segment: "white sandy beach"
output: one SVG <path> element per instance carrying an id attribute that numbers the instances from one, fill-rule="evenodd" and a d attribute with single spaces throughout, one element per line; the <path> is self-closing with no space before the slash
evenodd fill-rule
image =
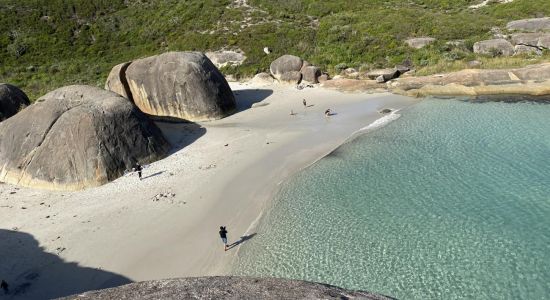
<path id="1" fill-rule="evenodd" d="M 20 298 L 51 298 L 133 281 L 178 277 L 227 274 L 229 266 L 244 242 L 224 253 L 218 234 L 219 225 L 227 225 L 231 243 L 243 236 L 254 238 L 254 226 L 279 183 L 295 172 L 309 165 L 339 146 L 352 134 L 383 116 L 377 112 L 383 108 L 401 109 L 419 100 L 388 94 L 346 94 L 321 88 L 308 88 L 301 90 L 286 86 L 257 86 L 233 83 L 232 87 L 242 111 L 222 120 L 198 124 L 164 123 L 158 124 L 171 142 L 180 145 L 173 154 L 144 168 L 144 179 L 140 182 L 135 174 L 129 174 L 101 187 L 75 192 L 50 192 L 0 184 L 0 278 L 8 282 L 12 291 L 20 290 Z M 336 114 L 327 118 L 322 112 L 330 107 Z M 248 109 L 252 103 L 259 101 L 264 105 Z M 155 196 L 161 193 L 170 194 L 156 201 Z M 310 107 L 304 109 L 301 99 L 306 99 Z M 290 115 L 292 109 L 297 115 Z"/>

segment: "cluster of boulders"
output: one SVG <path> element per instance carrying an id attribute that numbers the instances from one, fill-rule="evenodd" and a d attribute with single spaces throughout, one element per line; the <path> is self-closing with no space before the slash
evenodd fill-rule
<path id="1" fill-rule="evenodd" d="M 506 27 L 511 34 L 504 34 L 497 32 L 494 39 L 481 41 L 474 44 L 474 53 L 498 56 L 508 56 L 526 54 L 532 54 L 541 55 L 543 50 L 550 49 L 550 17 L 542 18 L 526 19 L 509 22 Z"/>
<path id="2" fill-rule="evenodd" d="M 256 84 L 265 85 L 276 83 L 291 84 L 295 85 L 302 84 L 316 84 L 328 80 L 328 74 L 322 72 L 319 67 L 312 65 L 308 62 L 297 56 L 291 55 L 283 55 L 272 62 L 270 66 L 270 73 L 262 72 L 257 74 L 252 78 L 251 82 Z"/>
<path id="3" fill-rule="evenodd" d="M 76 85 L 59 88 L 43 96 L 31 105 L 27 96 L 16 87 L 0 83 L 0 181 L 24 186 L 57 190 L 77 190 L 106 183 L 119 177 L 138 163 L 146 164 L 165 157 L 169 152 L 171 147 L 160 130 L 150 118 L 175 118 L 187 121 L 199 121 L 223 118 L 237 109 L 234 96 L 222 74 L 204 54 L 196 52 L 171 52 L 118 65 L 112 69 L 104 89 L 90 86 Z"/>

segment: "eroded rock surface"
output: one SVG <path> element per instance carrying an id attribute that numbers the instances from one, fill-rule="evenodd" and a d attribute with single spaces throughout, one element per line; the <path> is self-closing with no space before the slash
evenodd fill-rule
<path id="1" fill-rule="evenodd" d="M 220 50 L 221 51 L 207 52 L 205 54 L 212 62 L 217 68 L 221 68 L 227 66 L 232 65 L 236 66 L 242 64 L 246 60 L 246 56 L 244 55 L 242 51 L 238 51 Z"/>
<path id="2" fill-rule="evenodd" d="M 0 181 L 30 187 L 57 190 L 76 190 L 103 184 L 116 179 L 137 162 L 144 164 L 157 160 L 165 156 L 170 148 L 159 129 L 128 100 L 112 92 L 89 86 L 68 86 L 51 92 L 40 98 L 35 103 L 8 120 L 0 123 Z"/>
<path id="3" fill-rule="evenodd" d="M 476 42 L 473 47 L 474 53 L 484 54 L 489 55 L 495 55 L 510 56 L 514 54 L 514 47 L 511 43 L 504 39 L 491 39 L 493 40 L 488 40 Z"/>
<path id="4" fill-rule="evenodd" d="M 126 70 L 126 77 L 134 102 L 142 112 L 152 116 L 182 119 L 195 122 L 219 119 L 228 116 L 236 110 L 236 104 L 234 96 L 225 78 L 207 57 L 201 52 L 169 52 L 163 54 L 133 61 Z"/>
<path id="5" fill-rule="evenodd" d="M 126 71 L 131 62 L 127 62 L 114 66 L 109 74 L 105 84 L 105 89 L 116 93 L 128 99 L 132 100 L 131 92 L 126 79 Z"/>
<path id="6" fill-rule="evenodd" d="M 546 17 L 544 18 L 537 18 L 527 19 L 512 21 L 507 24 L 507 29 L 513 31 L 531 32 L 546 31 L 550 31 L 550 17 Z"/>
<path id="7" fill-rule="evenodd" d="M 256 278 L 228 276 L 226 277 L 205 277 L 159 280 L 134 283 L 113 288 L 89 292 L 64 298 L 62 299 L 97 299 L 101 300 L 120 299 L 226 299 L 349 299 L 364 299 L 377 300 L 394 299 L 389 297 L 378 295 L 364 291 L 354 291 L 346 290 L 330 285 L 294 280 L 266 278 Z"/>
<path id="8" fill-rule="evenodd" d="M 1 83 L 0 86 L 0 122 L 5 120 L 16 114 L 21 110 L 31 104 L 26 94 L 18 88 L 10 84 L 5 84 Z"/>

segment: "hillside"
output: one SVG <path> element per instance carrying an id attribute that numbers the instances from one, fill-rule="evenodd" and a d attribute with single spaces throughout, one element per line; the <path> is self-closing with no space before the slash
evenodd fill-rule
<path id="1" fill-rule="evenodd" d="M 287 53 L 298 55 L 334 74 L 344 67 L 353 67 L 362 70 L 394 65 L 408 59 L 424 74 L 464 68 L 469 60 L 478 59 L 483 61 L 482 67 L 499 67 L 518 66 L 548 60 L 550 56 L 547 52 L 540 57 L 517 57 L 509 58 L 477 57 L 471 53 L 473 42 L 492 37 L 491 29 L 495 27 L 504 28 L 507 22 L 522 18 L 550 16 L 550 3 L 546 0 L 519 0 L 504 4 L 490 4 L 477 9 L 467 8 L 481 2 L 477 0 L 353 0 L 331 1 L 299 0 L 141 0 L 137 1 L 117 0 L 25 0 L 0 0 L 0 82 L 9 82 L 22 88 L 33 100 L 48 91 L 61 86 L 74 83 L 102 86 L 112 66 L 124 61 L 172 50 L 197 50 L 201 51 L 238 48 L 245 52 L 247 59 L 242 66 L 225 68 L 223 73 L 247 76 L 266 70 L 273 59 Z M 419 50 L 408 47 L 403 41 L 408 37 L 430 36 L 438 39 L 434 44 Z M 445 42 L 465 39 L 463 46 L 451 47 Z M 267 46 L 274 52 L 267 56 L 262 50 Z"/>

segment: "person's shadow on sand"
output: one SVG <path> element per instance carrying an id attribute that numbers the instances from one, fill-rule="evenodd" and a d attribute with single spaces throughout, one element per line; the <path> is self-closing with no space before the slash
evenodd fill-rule
<path id="1" fill-rule="evenodd" d="M 120 275 L 99 269 L 83 267 L 73 262 L 66 262 L 57 255 L 45 251 L 34 237 L 27 233 L 0 229 L 0 280 L 5 280 L 8 285 L 8 291 L 0 290 L 0 299 L 49 299 L 67 296 L 92 290 L 119 286 L 133 281 Z"/>
<path id="2" fill-rule="evenodd" d="M 228 246 L 227 250 L 229 250 L 236 247 L 241 244 L 257 235 L 257 233 L 253 233 L 248 235 L 242 236 L 241 236 L 240 240 L 236 241 L 229 245 Z"/>

